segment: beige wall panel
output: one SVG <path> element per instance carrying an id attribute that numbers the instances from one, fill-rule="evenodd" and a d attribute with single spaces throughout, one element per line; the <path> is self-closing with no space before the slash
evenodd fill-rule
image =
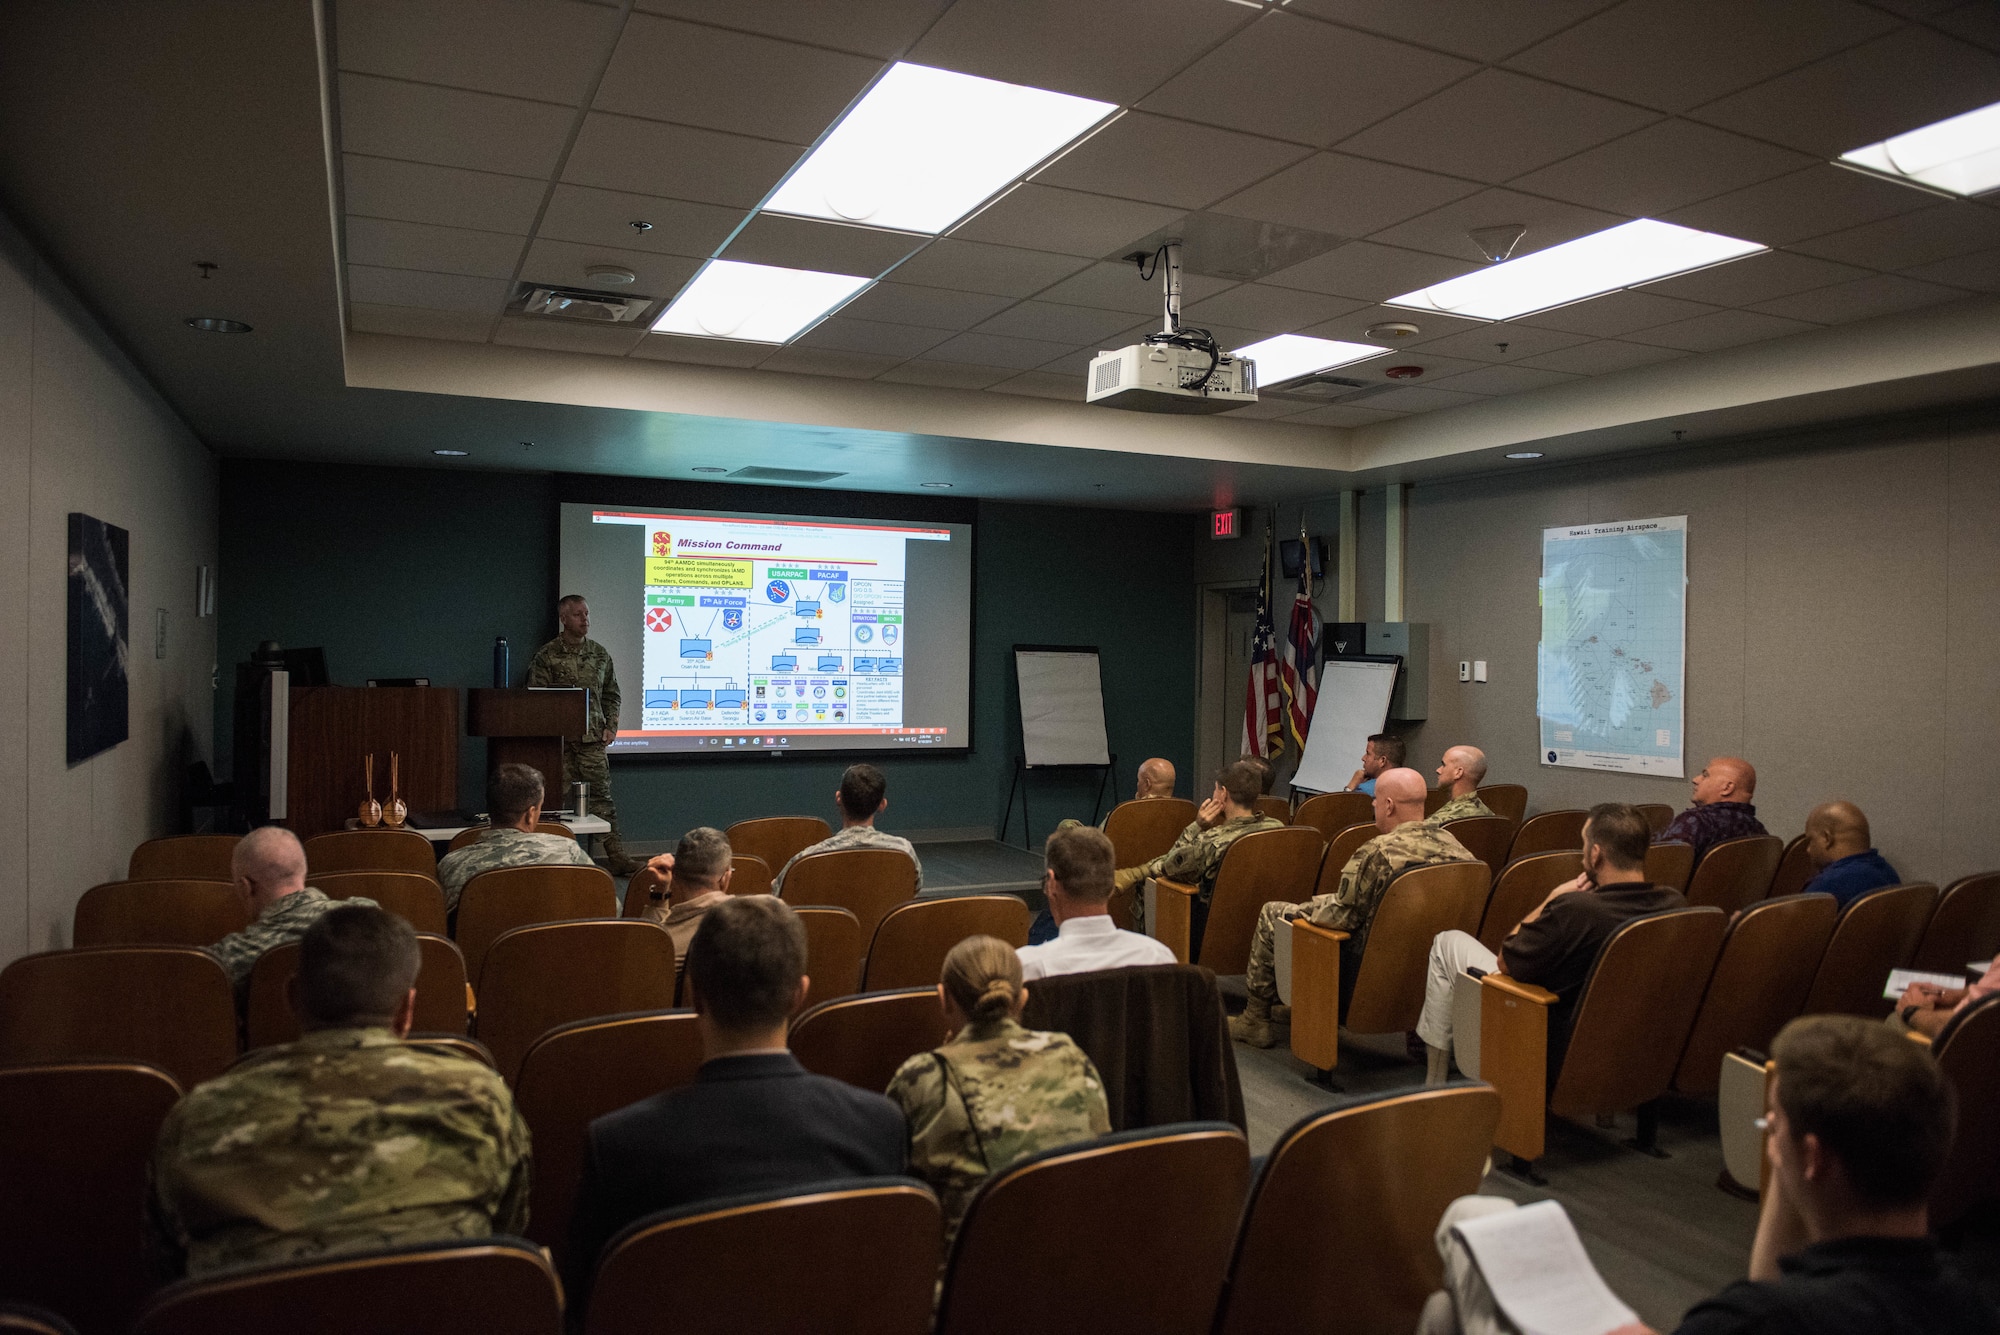
<path id="1" fill-rule="evenodd" d="M 1946 550 L 1947 570 L 1946 603 L 1945 760 L 1943 774 L 1943 860 L 1939 875 L 1949 877 L 2000 868 L 2000 822 L 1993 815 L 1994 759 L 2000 755 L 2000 426 L 1990 420 L 1953 422 L 1948 462 Z"/>
<path id="2" fill-rule="evenodd" d="M 28 773 L 28 652 L 31 630 L 24 615 L 28 588 L 31 385 L 30 373 L 34 306 L 33 286 L 28 274 L 0 258 L 0 476 L 9 480 L 0 490 L 0 774 L 17 777 Z M 28 786 L 15 779 L 0 790 L 0 961 L 25 952 L 27 937 L 27 828 Z"/>

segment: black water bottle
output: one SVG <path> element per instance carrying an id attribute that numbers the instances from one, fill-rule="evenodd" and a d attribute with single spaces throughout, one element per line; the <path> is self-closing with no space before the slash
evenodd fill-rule
<path id="1" fill-rule="evenodd" d="M 493 684 L 495 688 L 507 688 L 510 679 L 508 642 L 503 635 L 495 638 L 493 653 Z"/>

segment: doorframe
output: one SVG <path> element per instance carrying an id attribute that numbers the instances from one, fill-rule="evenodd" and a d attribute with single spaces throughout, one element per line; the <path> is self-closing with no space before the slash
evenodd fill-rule
<path id="1" fill-rule="evenodd" d="M 1228 740 L 1226 725 L 1220 752 L 1210 755 L 1206 729 L 1212 710 L 1226 707 L 1231 695 L 1231 684 L 1224 680 L 1227 656 L 1226 637 L 1229 596 L 1238 593 L 1258 593 L 1262 581 L 1242 578 L 1198 584 L 1197 689 L 1195 728 L 1192 748 L 1195 764 L 1193 791 L 1197 800 L 1204 795 L 1208 778 L 1235 756 L 1235 744 Z M 1244 682 L 1234 683 L 1234 696 L 1240 701 Z"/>

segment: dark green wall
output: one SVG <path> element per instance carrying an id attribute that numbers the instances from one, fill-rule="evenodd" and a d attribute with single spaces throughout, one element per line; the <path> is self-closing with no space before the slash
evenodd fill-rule
<path id="1" fill-rule="evenodd" d="M 218 650 L 225 690 L 258 641 L 324 646 L 333 682 L 359 685 L 369 677 L 428 676 L 439 686 L 489 683 L 493 636 L 509 637 L 517 677 L 535 646 L 552 633 L 556 560 L 553 480 L 546 475 L 346 467 L 228 459 L 223 465 Z M 1199 516 L 980 503 L 976 535 L 973 749 L 969 754 L 888 758 L 891 795 L 887 829 L 997 826 L 1020 742 L 1010 653 L 1014 643 L 1093 644 L 1102 648 L 1108 729 L 1124 791 L 1139 760 L 1156 753 L 1175 761 L 1187 792 L 1195 711 L 1195 568 L 1203 531 Z M 831 795 L 846 759 L 615 757 L 613 792 L 629 839 L 667 840 L 691 825 L 801 812 L 830 815 Z M 1093 780 L 1059 773 L 1034 780 L 1036 829 L 1045 832 L 1056 816 L 1088 811 Z M 461 746 L 460 801 L 482 808 L 483 743 Z M 227 696 L 218 701 L 216 755 L 231 755 Z M 810 491 L 800 493 L 799 510 L 811 511 Z"/>

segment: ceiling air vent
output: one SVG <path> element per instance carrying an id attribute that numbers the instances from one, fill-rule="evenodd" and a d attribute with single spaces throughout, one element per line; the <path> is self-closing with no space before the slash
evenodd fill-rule
<path id="1" fill-rule="evenodd" d="M 827 472 L 758 466 L 749 466 L 736 470 L 728 475 L 733 478 L 750 481 L 796 483 L 821 483 L 843 476 L 843 472 Z"/>
<path id="2" fill-rule="evenodd" d="M 1265 389 L 1264 394 L 1284 398 L 1293 398 L 1323 401 L 1347 398 L 1370 387 L 1370 382 L 1329 374 L 1318 374 L 1293 381 L 1275 389 Z"/>
<path id="3" fill-rule="evenodd" d="M 652 298 L 581 289 L 521 283 L 509 308 L 515 314 L 540 318 L 555 318 L 596 323 L 629 323 L 637 320 L 652 304 Z"/>

